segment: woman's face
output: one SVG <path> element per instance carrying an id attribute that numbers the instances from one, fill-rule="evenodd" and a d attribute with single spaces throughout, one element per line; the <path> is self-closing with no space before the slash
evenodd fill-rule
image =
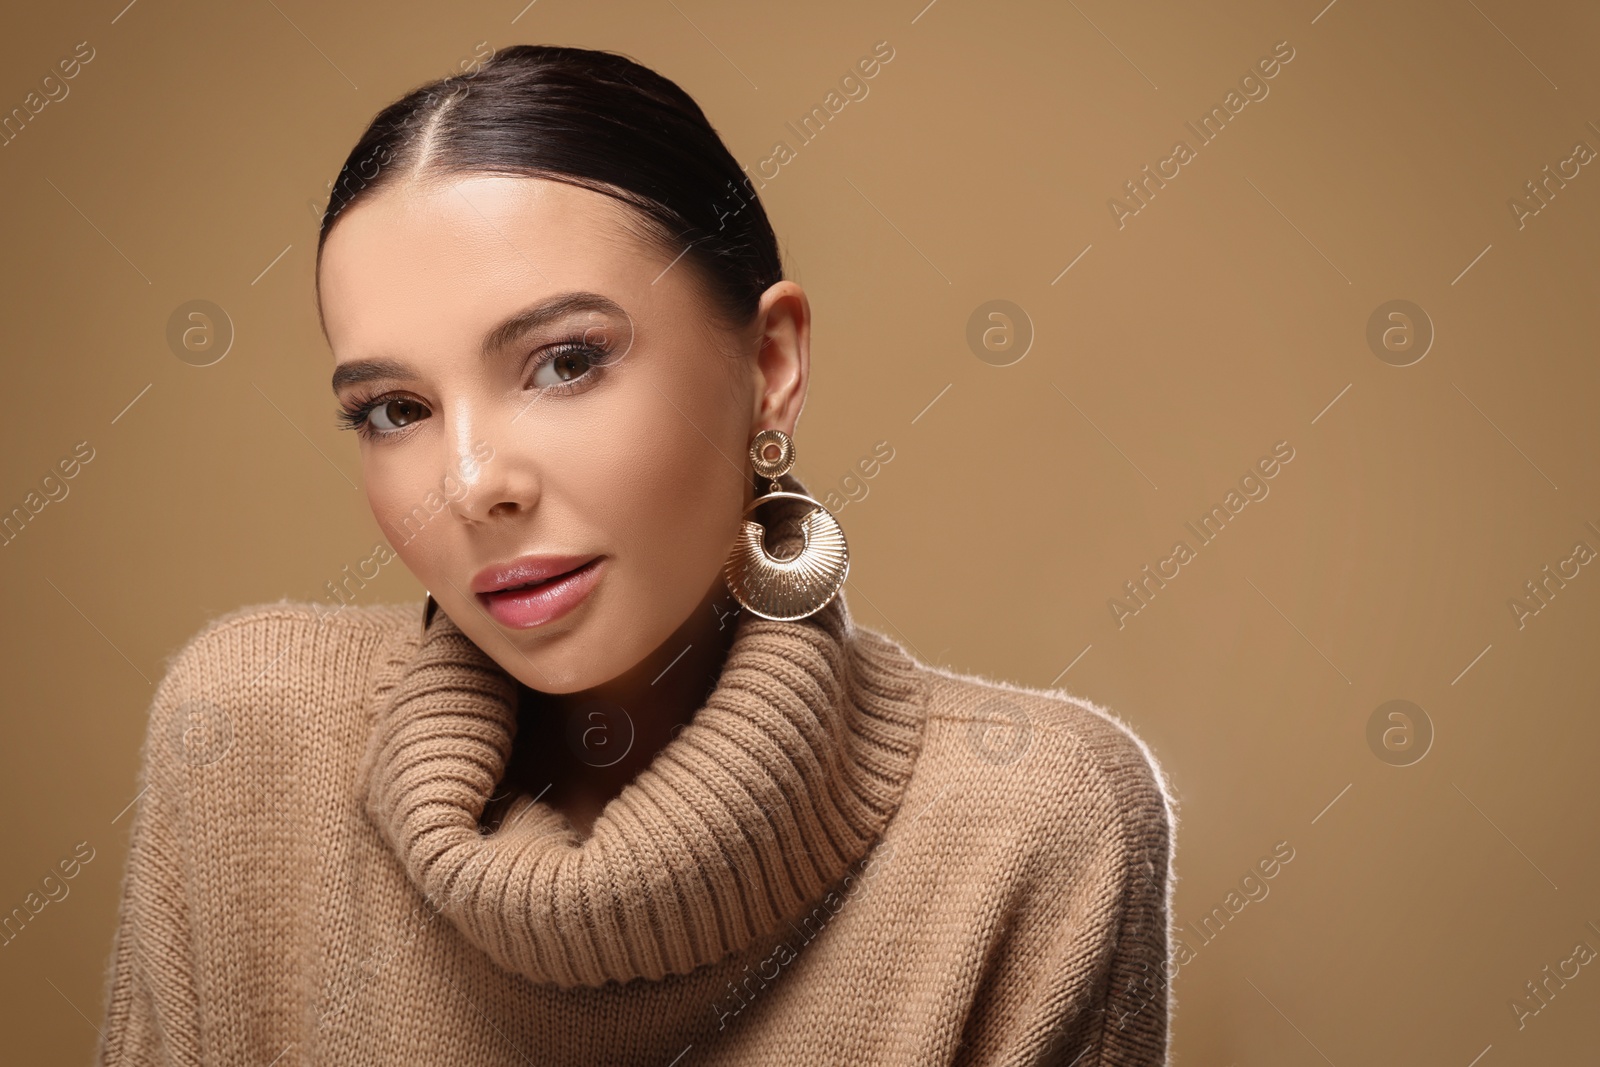
<path id="1" fill-rule="evenodd" d="M 809 313 L 803 291 L 786 281 L 767 290 L 754 325 L 734 330 L 710 313 L 690 267 L 628 227 L 631 209 L 611 197 L 567 184 L 524 177 L 465 175 L 443 184 L 390 186 L 343 212 L 322 249 L 320 291 L 339 404 L 358 431 L 367 496 L 374 515 L 399 556 L 467 636 L 523 684 L 548 693 L 575 693 L 614 679 L 655 651 L 713 595 L 750 493 L 749 443 L 756 430 L 772 426 L 792 433 L 804 397 Z M 518 592 L 489 592 L 542 579 L 545 584 Z"/>

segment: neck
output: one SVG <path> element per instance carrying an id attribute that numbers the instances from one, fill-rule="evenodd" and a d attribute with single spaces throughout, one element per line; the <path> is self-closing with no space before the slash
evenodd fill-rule
<path id="1" fill-rule="evenodd" d="M 533 792 L 565 814 L 579 832 L 586 835 L 600 812 L 695 715 L 715 687 L 732 643 L 736 618 L 719 576 L 689 618 L 646 658 L 626 672 L 599 685 L 574 693 L 550 694 L 519 687 L 519 728 L 506 778 L 512 795 L 519 791 Z"/>

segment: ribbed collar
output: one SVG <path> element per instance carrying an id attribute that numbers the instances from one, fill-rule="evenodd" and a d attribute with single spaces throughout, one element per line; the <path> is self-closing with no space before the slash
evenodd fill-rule
<path id="1" fill-rule="evenodd" d="M 481 832 L 478 821 L 510 758 L 517 719 L 516 684 L 441 611 L 426 634 L 397 637 L 374 682 L 376 720 L 363 763 L 367 811 L 419 890 L 471 941 L 502 967 L 541 983 L 570 987 L 686 973 L 768 937 L 811 908 L 874 843 L 898 807 L 922 739 L 926 683 L 915 663 L 892 639 L 854 626 L 842 594 L 821 611 L 800 622 L 774 622 L 743 611 L 716 686 L 693 718 L 601 813 L 585 839 L 550 805 L 522 797 L 492 832 Z"/>

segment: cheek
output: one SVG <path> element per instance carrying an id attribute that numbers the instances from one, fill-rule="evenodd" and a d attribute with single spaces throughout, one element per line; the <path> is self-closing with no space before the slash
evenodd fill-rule
<path id="1" fill-rule="evenodd" d="M 398 453 L 406 451 L 402 445 L 391 454 L 381 451 L 382 446 L 370 446 L 363 456 L 363 475 L 369 507 L 385 536 L 401 560 L 412 573 L 426 583 L 430 574 L 440 570 L 429 551 L 436 553 L 444 538 L 428 536 L 429 528 L 443 522 L 448 500 L 439 490 L 437 481 L 429 481 L 430 471 L 413 456 L 410 462 L 403 461 Z"/>
<path id="2" fill-rule="evenodd" d="M 743 498 L 748 444 L 737 403 L 722 378 L 703 374 L 655 381 L 633 396 L 632 410 L 616 424 L 627 427 L 608 451 L 606 463 L 613 473 L 607 527 L 658 578 L 679 577 L 701 594 L 731 547 Z"/>

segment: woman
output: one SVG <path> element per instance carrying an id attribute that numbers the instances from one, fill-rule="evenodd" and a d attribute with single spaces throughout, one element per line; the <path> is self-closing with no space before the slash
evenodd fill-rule
<path id="1" fill-rule="evenodd" d="M 322 223 L 317 292 L 343 422 L 358 432 L 369 504 L 401 561 L 431 592 L 422 607 L 274 603 L 219 618 L 176 655 L 154 700 L 110 980 L 101 1060 L 115 1064 L 1161 1064 L 1167 1056 L 1170 806 L 1159 768 L 1139 738 L 1102 710 L 1061 692 L 1023 689 L 933 668 L 851 618 L 841 591 L 849 567 L 845 535 L 788 471 L 809 374 L 810 309 L 803 289 L 787 279 L 761 202 L 695 103 L 672 82 L 613 53 L 513 45 L 475 70 L 416 90 L 380 113 L 347 159 Z"/>

